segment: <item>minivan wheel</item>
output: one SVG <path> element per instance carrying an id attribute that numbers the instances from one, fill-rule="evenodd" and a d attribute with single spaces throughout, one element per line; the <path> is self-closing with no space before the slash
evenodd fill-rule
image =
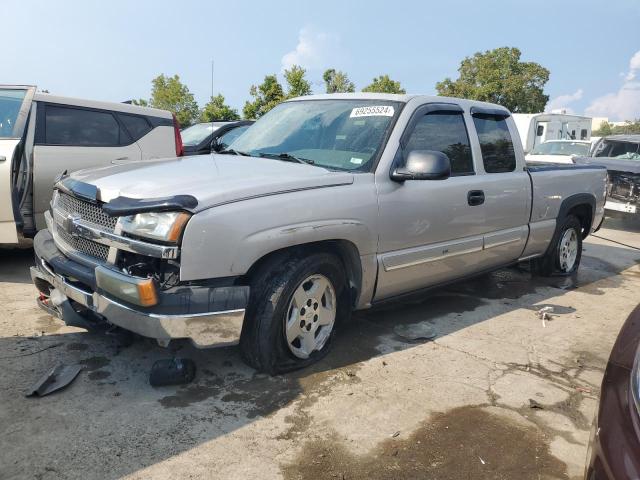
<path id="1" fill-rule="evenodd" d="M 319 253 L 300 258 L 279 258 L 269 261 L 252 276 L 250 298 L 245 317 L 240 343 L 241 354 L 246 363 L 260 371 L 274 375 L 305 367 L 324 357 L 330 349 L 337 325 L 350 313 L 349 298 L 344 267 L 339 258 L 329 253 Z"/>
<path id="2" fill-rule="evenodd" d="M 552 241 L 552 245 L 544 256 L 534 261 L 535 271 L 543 276 L 562 275 L 570 275 L 576 272 L 580 264 L 582 251 L 582 226 L 577 217 L 569 214 L 565 219 L 560 229 L 557 230 Z"/>

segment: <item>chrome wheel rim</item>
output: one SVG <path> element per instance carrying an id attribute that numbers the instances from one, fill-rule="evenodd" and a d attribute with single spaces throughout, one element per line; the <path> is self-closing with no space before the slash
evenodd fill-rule
<path id="1" fill-rule="evenodd" d="M 336 297 L 334 287 L 328 278 L 320 274 L 315 274 L 308 277 L 299 284 L 293 294 L 288 306 L 284 325 L 287 344 L 291 352 L 298 358 L 305 359 L 314 352 L 322 349 L 329 338 L 334 326 L 336 315 Z"/>
<path id="2" fill-rule="evenodd" d="M 578 255 L 578 239 L 576 231 L 574 229 L 565 230 L 560 242 L 559 255 L 559 263 L 562 271 L 567 272 L 573 269 Z"/>

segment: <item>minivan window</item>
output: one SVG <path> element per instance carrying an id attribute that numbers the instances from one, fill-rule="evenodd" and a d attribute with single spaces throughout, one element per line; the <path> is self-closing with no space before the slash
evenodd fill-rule
<path id="1" fill-rule="evenodd" d="M 483 159 L 484 168 L 487 173 L 502 173 L 514 171 L 516 166 L 516 161 L 515 152 L 512 140 L 505 118 L 492 115 L 475 114 L 474 117 L 474 124 L 478 135 Z"/>
<path id="2" fill-rule="evenodd" d="M 47 105 L 45 117 L 45 143 L 49 145 L 90 146 L 118 146 L 120 142 L 120 127 L 112 113 L 66 107 Z"/>
<path id="3" fill-rule="evenodd" d="M 451 162 L 451 176 L 470 174 L 474 173 L 473 161 L 469 139 L 462 113 L 458 112 L 443 111 L 429 113 L 423 116 L 416 125 L 407 142 L 406 151 L 415 150 L 430 150 L 442 152 L 448 156 Z"/>
<path id="4" fill-rule="evenodd" d="M 152 130 L 152 128 L 147 120 L 143 117 L 133 115 L 123 114 L 117 114 L 134 141 L 138 140 L 144 136 Z"/>
<path id="5" fill-rule="evenodd" d="M 14 131 L 14 129 L 24 98 L 26 94 L 26 90 L 14 89 L 0 89 L 0 138 L 11 138 L 17 135 Z"/>

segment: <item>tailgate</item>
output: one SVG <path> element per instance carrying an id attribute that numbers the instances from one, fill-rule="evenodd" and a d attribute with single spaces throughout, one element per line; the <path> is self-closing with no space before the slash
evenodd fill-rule
<path id="1" fill-rule="evenodd" d="M 0 244 L 14 244 L 18 242 L 18 234 L 16 224 L 16 211 L 18 206 L 14 204 L 14 172 L 17 166 L 12 162 L 21 160 L 15 157 L 23 137 L 31 104 L 36 87 L 28 86 L 8 86 L 0 85 Z"/>

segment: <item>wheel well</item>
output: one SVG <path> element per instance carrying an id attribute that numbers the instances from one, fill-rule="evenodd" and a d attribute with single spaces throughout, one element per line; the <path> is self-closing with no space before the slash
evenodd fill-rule
<path id="1" fill-rule="evenodd" d="M 567 215 L 575 215 L 579 220 L 582 226 L 582 235 L 583 239 L 587 237 L 590 232 L 593 218 L 593 214 L 591 205 L 587 204 L 581 204 L 572 207 L 567 213 Z"/>
<path id="2" fill-rule="evenodd" d="M 292 256 L 301 257 L 314 253 L 324 252 L 334 254 L 339 257 L 344 265 L 349 285 L 350 299 L 353 308 L 356 306 L 361 292 L 362 280 L 362 267 L 359 252 L 355 244 L 347 240 L 325 240 L 323 241 L 301 244 L 276 250 L 265 255 L 256 261 L 242 278 L 242 280 L 247 281 L 261 268 L 271 262 L 278 262 L 285 258 Z"/>

